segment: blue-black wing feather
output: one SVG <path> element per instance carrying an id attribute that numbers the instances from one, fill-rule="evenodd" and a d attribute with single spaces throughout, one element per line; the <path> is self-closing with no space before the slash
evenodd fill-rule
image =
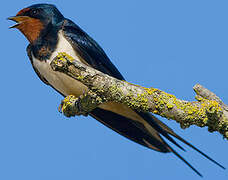
<path id="1" fill-rule="evenodd" d="M 65 37 L 70 41 L 73 47 L 81 57 L 84 60 L 90 65 L 94 68 L 104 73 L 114 77 L 121 80 L 124 80 L 124 78 L 118 70 L 109 59 L 108 57 L 102 48 L 88 35 L 78 26 L 71 21 L 67 19 L 64 23 L 63 29 Z"/>

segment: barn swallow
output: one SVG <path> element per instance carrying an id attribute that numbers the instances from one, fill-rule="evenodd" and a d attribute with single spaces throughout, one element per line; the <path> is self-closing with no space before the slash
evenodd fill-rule
<path id="1" fill-rule="evenodd" d="M 27 53 L 33 68 L 37 75 L 45 84 L 49 85 L 64 96 L 73 95 L 77 97 L 85 93 L 88 89 L 85 85 L 80 82 L 73 79 L 62 73 L 53 71 L 49 64 L 59 52 L 65 52 L 74 58 L 74 59 L 83 63 L 120 80 L 124 80 L 124 78 L 108 57 L 102 48 L 91 37 L 72 21 L 64 17 L 61 13 L 54 5 L 48 4 L 36 4 L 20 10 L 14 17 L 7 18 L 18 23 L 11 27 L 16 28 L 20 30 L 28 40 L 30 43 L 27 48 Z M 164 153 L 172 152 L 200 176 L 202 176 L 198 171 L 172 148 L 164 139 L 165 138 L 172 143 L 181 149 L 184 150 L 173 138 L 174 137 L 192 148 L 208 159 L 222 168 L 225 169 L 224 167 L 201 151 L 178 135 L 173 130 L 163 123 L 150 113 L 139 112 L 119 103 L 109 102 L 99 106 L 88 114 L 106 126 L 127 138 L 148 148 Z"/>

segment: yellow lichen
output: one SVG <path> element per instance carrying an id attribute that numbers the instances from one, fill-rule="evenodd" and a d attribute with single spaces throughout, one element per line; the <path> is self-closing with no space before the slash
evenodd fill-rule
<path id="1" fill-rule="evenodd" d="M 57 56 L 58 59 L 60 60 L 64 60 L 66 57 L 70 62 L 74 61 L 74 58 L 66 53 L 64 52 L 59 52 Z"/>
<path id="2" fill-rule="evenodd" d="M 74 101 L 75 101 L 76 97 L 73 95 L 68 95 L 70 96 L 66 96 L 59 107 L 59 111 L 65 112 L 64 111 L 70 106 L 71 106 Z"/>
<path id="3" fill-rule="evenodd" d="M 156 110 L 154 110 L 153 113 L 156 114 L 159 112 Z"/>
<path id="4" fill-rule="evenodd" d="M 84 78 L 84 76 L 78 75 L 77 78 L 79 80 L 83 80 Z"/>
<path id="5" fill-rule="evenodd" d="M 155 93 L 156 92 L 161 91 L 159 89 L 153 88 L 144 88 L 148 94 L 149 95 L 151 95 Z"/>
<path id="6" fill-rule="evenodd" d="M 195 99 L 198 101 L 202 101 L 203 99 L 201 96 L 197 95 L 196 94 Z"/>

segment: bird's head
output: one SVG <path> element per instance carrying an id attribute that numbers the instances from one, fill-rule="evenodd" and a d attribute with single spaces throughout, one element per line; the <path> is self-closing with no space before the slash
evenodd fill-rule
<path id="1" fill-rule="evenodd" d="M 10 17 L 7 19 L 15 21 L 17 24 L 9 28 L 16 28 L 20 30 L 25 36 L 29 41 L 31 43 L 38 39 L 42 31 L 46 31 L 50 28 L 54 26 L 57 26 L 64 18 L 63 16 L 55 6 L 50 4 L 37 4 L 30 6 L 19 11 L 16 15 L 17 16 Z"/>

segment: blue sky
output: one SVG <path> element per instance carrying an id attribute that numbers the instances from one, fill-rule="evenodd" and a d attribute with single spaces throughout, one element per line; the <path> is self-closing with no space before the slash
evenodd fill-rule
<path id="1" fill-rule="evenodd" d="M 228 64 L 228 1 L 194 0 L 190 1 L 172 0 L 150 1 L 120 0 L 48 1 L 35 1 L 23 0 L 17 1 L 7 0 L 0 8 L 1 46 L 2 52 L 0 78 L 1 84 L 1 95 L 0 145 L 0 179 L 9 180 L 19 179 L 28 180 L 74 180 L 79 179 L 122 180 L 154 179 L 158 180 L 171 179 L 180 179 L 191 180 L 200 178 L 172 154 L 163 154 L 149 150 L 126 139 L 105 127 L 90 117 L 77 117 L 68 119 L 58 112 L 57 109 L 62 97 L 40 81 L 34 73 L 25 51 L 28 42 L 19 31 L 7 29 L 13 23 L 6 20 L 7 17 L 14 15 L 21 9 L 36 2 L 45 2 L 54 3 L 66 17 L 71 19 L 80 26 L 102 46 L 110 58 L 123 74 L 128 81 L 148 87 L 155 87 L 175 95 L 179 98 L 192 101 L 194 97 L 193 87 L 195 83 L 200 83 L 217 94 L 228 104 L 227 68 Z M 162 119 L 182 136 L 228 168 L 227 143 L 218 133 L 209 134 L 206 128 L 192 127 L 183 131 L 175 122 Z M 227 179 L 228 173 L 203 158 L 197 153 L 186 147 L 188 151 L 180 153 L 204 175 L 205 179 L 211 180 L 216 179 L 222 180 Z"/>

